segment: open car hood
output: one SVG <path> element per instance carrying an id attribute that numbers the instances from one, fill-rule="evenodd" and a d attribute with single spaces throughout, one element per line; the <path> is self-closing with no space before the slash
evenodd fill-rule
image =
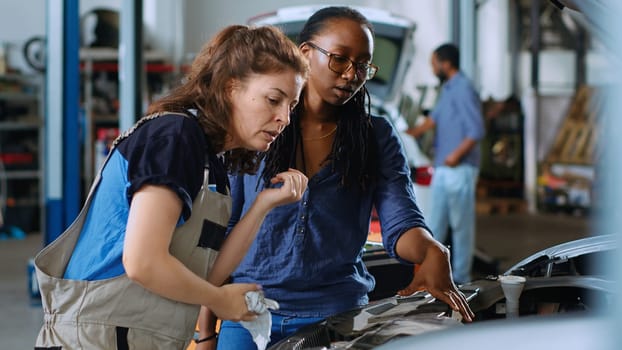
<path id="1" fill-rule="evenodd" d="M 505 274 L 522 273 L 526 278 L 520 300 L 520 316 L 527 316 L 569 313 L 591 315 L 594 310 L 600 310 L 613 300 L 616 290 L 615 284 L 592 266 L 617 248 L 614 236 L 607 235 L 586 238 L 554 246 L 543 250 L 521 261 Z M 462 326 L 460 315 L 456 314 L 445 304 L 423 291 L 407 297 L 392 296 L 372 302 L 368 305 L 350 310 L 327 318 L 321 322 L 301 328 L 298 332 L 272 346 L 270 350 L 309 349 L 348 349 L 355 350 L 372 349 L 401 338 L 410 337 Z M 474 323 L 505 319 L 505 297 L 498 276 L 489 277 L 459 286 L 476 315 Z"/>

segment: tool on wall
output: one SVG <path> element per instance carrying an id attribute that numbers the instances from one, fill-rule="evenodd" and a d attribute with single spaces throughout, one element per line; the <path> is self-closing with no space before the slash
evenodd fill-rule
<path id="1" fill-rule="evenodd" d="M 22 51 L 25 60 L 29 66 L 39 72 L 45 72 L 46 68 L 45 66 L 46 62 L 46 42 L 44 37 L 40 36 L 35 36 L 26 41 L 23 47 Z"/>

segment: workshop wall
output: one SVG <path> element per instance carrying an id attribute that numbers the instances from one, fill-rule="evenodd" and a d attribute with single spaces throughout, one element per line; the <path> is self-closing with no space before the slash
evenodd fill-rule
<path id="1" fill-rule="evenodd" d="M 319 0 L 311 2 L 307 0 L 269 0 L 252 2 L 241 0 L 220 1 L 186 0 L 184 28 L 185 28 L 185 42 L 186 52 L 196 52 L 205 41 L 224 26 L 233 23 L 245 23 L 249 18 L 258 14 L 271 12 L 281 7 L 313 4 L 344 4 L 356 6 L 366 6 L 382 8 L 412 19 L 418 25 L 414 36 L 416 53 L 406 80 L 408 82 L 405 89 L 414 91 L 417 84 L 436 84 L 437 80 L 430 71 L 429 56 L 432 50 L 449 38 L 448 0 L 426 1 L 395 0 L 391 1 L 373 0 L 350 0 L 337 2 L 333 0 Z"/>
<path id="2" fill-rule="evenodd" d="M 180 1 L 158 0 L 144 0 L 145 41 L 149 46 L 165 53 L 175 62 L 186 60 L 209 38 L 223 26 L 233 23 L 245 23 L 249 17 L 285 6 L 309 4 L 307 0 L 269 0 L 253 2 L 242 0 L 218 1 L 190 0 Z M 482 97 L 503 98 L 510 94 L 511 86 L 508 18 L 509 0 L 498 0 L 481 3 L 478 13 L 477 45 L 478 55 L 475 82 L 480 89 Z M 417 23 L 415 38 L 416 54 L 406 81 L 410 83 L 404 89 L 415 91 L 415 85 L 433 85 L 437 83 L 429 68 L 429 54 L 435 47 L 449 38 L 449 0 L 423 1 L 394 0 L 389 2 L 378 0 L 347 0 L 344 4 L 381 7 L 410 18 Z M 10 65 L 26 72 L 30 71 L 22 55 L 22 47 L 29 38 L 45 35 L 46 10 L 47 2 L 40 0 L 24 0 L 13 3 L 0 13 L 0 43 L 4 48 Z M 574 58 L 572 52 L 542 52 L 541 80 L 544 88 L 567 91 L 572 90 L 574 78 Z M 598 52 L 588 52 L 588 76 L 589 84 L 597 84 L 611 76 L 605 73 L 606 64 Z M 94 8 L 101 7 L 120 9 L 121 0 L 80 0 L 80 13 L 82 15 Z M 529 53 L 522 53 L 519 59 L 519 92 L 529 86 Z M 336 3 L 330 0 L 318 0 L 313 3 L 325 4 Z"/>
<path id="3" fill-rule="evenodd" d="M 45 27 L 46 19 L 45 15 L 46 1 L 40 0 L 22 0 L 18 2 L 3 2 L 0 12 L 0 44 L 6 56 L 7 64 L 25 70 L 27 73 L 31 71 L 24 58 L 22 52 L 22 48 L 25 42 L 32 37 L 37 36 L 43 36 L 45 32 Z"/>

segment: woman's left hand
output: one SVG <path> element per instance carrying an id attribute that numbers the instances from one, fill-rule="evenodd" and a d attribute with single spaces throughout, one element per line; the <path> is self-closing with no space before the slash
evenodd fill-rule
<path id="1" fill-rule="evenodd" d="M 439 245 L 433 245 L 428 250 L 424 259 L 421 263 L 411 283 L 404 289 L 397 293 L 402 296 L 410 295 L 419 290 L 426 290 L 434 297 L 448 304 L 452 310 L 460 313 L 465 321 L 470 322 L 474 319 L 474 314 L 470 308 L 464 295 L 458 290 L 451 277 L 451 271 L 449 253 L 447 249 Z"/>

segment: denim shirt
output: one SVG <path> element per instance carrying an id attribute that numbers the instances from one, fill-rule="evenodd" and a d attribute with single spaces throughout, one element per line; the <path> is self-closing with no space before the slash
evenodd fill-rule
<path id="1" fill-rule="evenodd" d="M 443 85 L 439 99 L 431 114 L 436 124 L 436 135 L 434 139 L 435 150 L 434 165 L 443 167 L 446 157 L 450 154 L 467 138 L 477 141 L 481 140 L 485 133 L 481 104 L 480 99 L 470 81 L 462 72 L 458 72 Z M 480 167 L 480 150 L 479 143 L 462 158 L 462 163 Z"/>
<path id="2" fill-rule="evenodd" d="M 363 248 L 368 235 L 372 207 L 375 206 L 380 219 L 384 246 L 390 255 L 398 259 L 395 250 L 397 241 L 404 232 L 415 227 L 426 228 L 422 214 L 416 204 L 408 166 L 398 136 L 387 120 L 381 117 L 371 117 L 378 145 L 379 168 L 378 179 L 366 192 L 355 186 L 341 187 L 339 174 L 333 172 L 330 165 L 325 166 L 309 180 L 308 188 L 299 202 L 281 206 L 270 211 L 260 228 L 256 239 L 238 268 L 232 275 L 233 282 L 261 284 L 267 297 L 277 300 L 280 306 L 279 314 L 303 317 L 324 317 L 368 303 L 367 293 L 374 288 L 375 280 L 368 272 L 362 260 Z M 257 175 L 232 176 L 231 181 L 233 208 L 230 228 L 246 213 L 263 187 L 260 181 L 263 164 Z"/>

